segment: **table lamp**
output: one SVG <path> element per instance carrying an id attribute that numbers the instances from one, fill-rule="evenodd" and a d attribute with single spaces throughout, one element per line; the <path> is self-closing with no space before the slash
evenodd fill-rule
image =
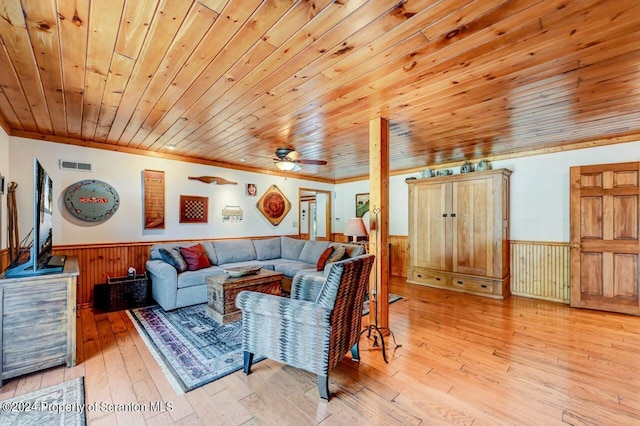
<path id="1" fill-rule="evenodd" d="M 346 236 L 352 236 L 352 242 L 356 243 L 358 237 L 366 236 L 368 235 L 362 218 L 350 218 L 347 224 L 344 234 Z"/>

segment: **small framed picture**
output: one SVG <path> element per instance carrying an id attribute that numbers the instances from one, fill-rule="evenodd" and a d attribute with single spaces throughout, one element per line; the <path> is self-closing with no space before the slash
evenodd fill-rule
<path id="1" fill-rule="evenodd" d="M 4 176 L 0 175 L 0 194 L 4 194 L 5 190 L 5 180 Z"/>
<path id="2" fill-rule="evenodd" d="M 355 207 L 356 213 L 356 217 L 360 218 L 364 216 L 365 213 L 369 211 L 369 193 L 363 193 L 359 194 L 356 194 Z"/>
<path id="3" fill-rule="evenodd" d="M 253 183 L 247 183 L 246 186 L 246 196 L 257 196 L 257 185 Z"/>

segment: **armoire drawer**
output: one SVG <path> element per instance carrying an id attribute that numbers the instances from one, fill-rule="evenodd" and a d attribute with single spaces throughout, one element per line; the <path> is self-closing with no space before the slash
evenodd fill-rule
<path id="1" fill-rule="evenodd" d="M 452 287 L 462 289 L 466 291 L 480 293 L 486 293 L 490 294 L 494 293 L 492 281 L 476 279 L 465 277 L 457 277 L 453 276 L 452 279 Z"/>
<path id="2" fill-rule="evenodd" d="M 413 280 L 423 283 L 431 285 L 440 286 L 450 286 L 450 276 L 446 274 L 439 273 L 427 270 L 415 268 L 413 271 L 412 276 Z"/>

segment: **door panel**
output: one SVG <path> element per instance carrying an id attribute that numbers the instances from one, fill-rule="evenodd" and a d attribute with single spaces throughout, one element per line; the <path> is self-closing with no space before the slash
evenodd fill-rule
<path id="1" fill-rule="evenodd" d="M 447 245 L 447 238 L 448 214 L 450 210 L 450 201 L 447 188 L 451 183 L 442 183 L 440 184 L 413 186 L 412 216 L 416 224 L 416 229 L 420 230 L 421 237 L 414 239 L 415 243 L 410 247 L 414 261 L 414 266 L 442 270 L 446 270 L 450 261 L 450 256 Z"/>
<path id="2" fill-rule="evenodd" d="M 570 205 L 571 233 L 571 306 L 605 310 L 640 315 L 640 282 L 639 271 L 640 247 L 639 229 L 640 191 L 640 162 L 571 167 L 571 201 Z"/>
<path id="3" fill-rule="evenodd" d="M 625 239 L 632 240 L 638 240 L 638 196 L 629 196 L 618 196 L 614 197 L 614 239 L 619 240 Z"/>
<path id="4" fill-rule="evenodd" d="M 581 203 L 581 217 L 583 218 L 581 222 L 581 234 L 582 238 L 602 239 L 603 235 L 603 214 L 602 197 L 583 197 Z"/>
<path id="5" fill-rule="evenodd" d="M 493 269 L 493 253 L 492 244 L 494 231 L 493 224 L 492 179 L 479 179 L 478 180 L 455 182 L 453 186 L 453 206 L 452 210 L 455 215 L 452 219 L 453 225 L 453 272 L 484 276 L 491 276 Z"/>
<path id="6" fill-rule="evenodd" d="M 638 257 L 630 254 L 619 254 L 614 256 L 614 283 L 613 287 L 614 291 L 614 297 L 637 298 L 638 296 Z"/>

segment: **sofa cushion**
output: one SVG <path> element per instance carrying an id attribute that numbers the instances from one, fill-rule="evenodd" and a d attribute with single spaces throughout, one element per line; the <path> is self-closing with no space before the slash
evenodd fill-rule
<path id="1" fill-rule="evenodd" d="M 308 270 L 315 271 L 315 265 L 304 262 L 299 260 L 281 259 L 275 259 L 271 261 L 276 272 L 281 272 L 285 276 L 291 278 L 295 276 L 299 272 L 304 270 Z"/>
<path id="2" fill-rule="evenodd" d="M 205 280 L 206 276 L 215 275 L 224 273 L 224 270 L 218 266 L 211 266 L 211 267 L 202 269 L 195 271 L 185 271 L 182 273 L 178 274 L 177 281 L 177 287 L 182 288 L 198 286 L 206 286 L 206 282 Z"/>
<path id="3" fill-rule="evenodd" d="M 253 240 L 253 243 L 256 253 L 257 260 L 269 260 L 279 258 L 281 257 L 281 243 L 280 238 L 271 238 L 269 239 L 259 239 Z"/>
<path id="4" fill-rule="evenodd" d="M 208 241 L 205 241 L 201 243 L 208 257 L 211 264 L 212 265 L 217 265 L 218 263 L 217 256 L 212 242 Z"/>
<path id="5" fill-rule="evenodd" d="M 334 248 L 332 247 L 327 247 L 323 252 L 318 260 L 316 267 L 317 272 L 318 271 L 323 271 L 325 266 L 334 250 Z"/>
<path id="6" fill-rule="evenodd" d="M 190 247 L 180 247 L 180 252 L 187 264 L 187 270 L 194 271 L 212 266 L 206 253 L 203 246 L 201 244 L 197 244 Z"/>
<path id="7" fill-rule="evenodd" d="M 306 240 L 301 240 L 283 236 L 281 238 L 281 258 L 286 259 L 295 260 L 299 260 L 300 255 L 306 243 Z"/>
<path id="8" fill-rule="evenodd" d="M 217 258 L 218 265 L 237 262 L 256 260 L 256 254 L 252 240 L 245 240 L 239 239 L 237 240 L 225 240 L 213 242 Z"/>
<path id="9" fill-rule="evenodd" d="M 308 240 L 305 244 L 299 256 L 299 260 L 316 265 L 320 257 L 324 251 L 329 245 L 329 241 L 318 241 Z"/>
<path id="10" fill-rule="evenodd" d="M 158 252 L 162 260 L 174 267 L 178 272 L 182 272 L 187 270 L 187 264 L 180 252 L 178 248 L 159 248 Z"/>
<path id="11" fill-rule="evenodd" d="M 353 258 L 365 254 L 365 246 L 361 244 L 339 243 L 331 243 L 330 246 L 336 247 L 341 246 L 345 248 L 346 254 L 344 258 Z"/>

